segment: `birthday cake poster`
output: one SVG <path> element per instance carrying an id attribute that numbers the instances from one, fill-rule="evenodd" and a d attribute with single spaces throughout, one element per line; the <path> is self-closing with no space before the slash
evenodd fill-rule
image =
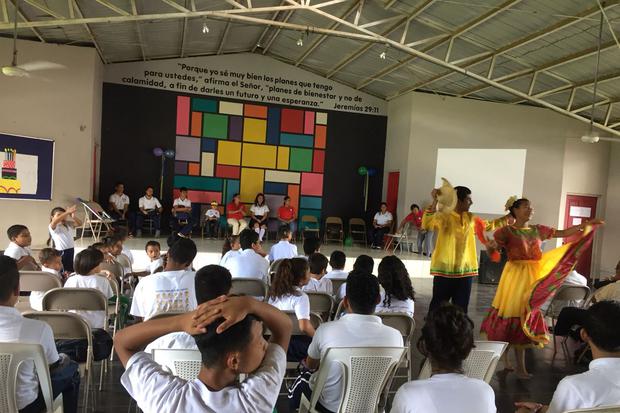
<path id="1" fill-rule="evenodd" d="M 0 133 L 0 199 L 25 199 L 50 200 L 52 194 L 54 147 L 54 141 L 49 139 L 27 137 Z"/>

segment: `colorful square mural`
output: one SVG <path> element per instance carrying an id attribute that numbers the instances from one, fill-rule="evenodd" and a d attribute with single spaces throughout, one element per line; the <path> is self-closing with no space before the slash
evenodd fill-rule
<path id="1" fill-rule="evenodd" d="M 214 200 L 228 204 L 235 192 L 240 192 L 242 202 L 251 204 L 258 192 L 263 192 L 272 208 L 280 203 L 284 195 L 290 196 L 292 205 L 299 210 L 299 215 L 314 215 L 320 219 L 322 204 L 324 169 L 328 117 L 327 113 L 214 99 L 177 96 L 176 153 L 174 185 L 175 197 L 180 187 L 188 187 L 191 201 L 198 203 L 207 203 Z"/>

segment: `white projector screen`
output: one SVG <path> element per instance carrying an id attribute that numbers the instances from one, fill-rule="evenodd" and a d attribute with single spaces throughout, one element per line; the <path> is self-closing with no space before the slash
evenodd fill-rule
<path id="1" fill-rule="evenodd" d="M 435 187 L 442 186 L 441 177 L 445 178 L 454 186 L 465 186 L 471 188 L 473 203 L 471 212 L 482 214 L 505 214 L 504 205 L 508 198 L 514 195 L 522 197 L 526 154 L 526 149 L 476 149 L 438 148 Z"/>

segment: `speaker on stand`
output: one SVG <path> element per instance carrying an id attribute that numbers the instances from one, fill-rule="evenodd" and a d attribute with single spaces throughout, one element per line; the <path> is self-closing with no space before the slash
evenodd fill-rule
<path id="1" fill-rule="evenodd" d="M 480 256 L 479 271 L 478 282 L 481 284 L 499 284 L 502 272 L 507 261 L 507 255 L 504 248 L 501 251 L 501 258 L 499 262 L 493 262 L 490 258 L 486 250 L 481 250 Z"/>

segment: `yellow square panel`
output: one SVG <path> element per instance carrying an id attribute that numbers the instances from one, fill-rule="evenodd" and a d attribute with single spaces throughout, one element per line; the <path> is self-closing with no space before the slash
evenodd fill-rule
<path id="1" fill-rule="evenodd" d="M 263 119 L 255 119 L 246 117 L 244 120 L 243 131 L 243 140 L 249 142 L 265 143 L 266 139 L 267 121 Z"/>
<path id="2" fill-rule="evenodd" d="M 241 178 L 240 191 L 241 201 L 247 203 L 251 203 L 255 200 L 256 194 L 263 191 L 264 179 L 264 170 L 260 169 L 242 168 L 241 171 Z"/>
<path id="3" fill-rule="evenodd" d="M 217 164 L 232 165 L 239 166 L 241 162 L 241 143 L 237 142 L 227 141 L 222 140 L 218 142 L 217 159 Z"/>
<path id="4" fill-rule="evenodd" d="M 254 167 L 274 169 L 276 166 L 276 158 L 277 146 L 243 143 L 242 167 Z"/>
<path id="5" fill-rule="evenodd" d="M 243 104 L 230 102 L 221 101 L 220 104 L 219 109 L 219 113 L 224 114 L 243 116 Z"/>
<path id="6" fill-rule="evenodd" d="M 289 167 L 289 151 L 290 153 L 289 147 L 279 146 L 278 148 L 277 169 L 288 169 Z"/>

